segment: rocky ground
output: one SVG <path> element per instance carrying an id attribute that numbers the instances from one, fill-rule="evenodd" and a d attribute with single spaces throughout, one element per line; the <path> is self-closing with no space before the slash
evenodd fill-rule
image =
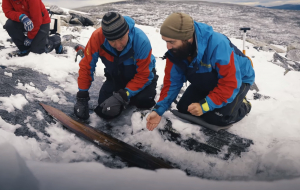
<path id="1" fill-rule="evenodd" d="M 130 1 L 132 2 L 123 2 L 78 8 L 76 10 L 88 13 L 92 15 L 102 15 L 109 11 L 115 11 L 125 15 L 131 16 L 135 20 L 137 24 L 159 27 L 167 16 L 173 12 L 184 12 L 189 14 L 197 21 L 211 25 L 215 31 L 222 33 L 230 37 L 241 38 L 242 34 L 239 29 L 242 27 L 249 27 L 252 29 L 247 32 L 248 41 L 258 46 L 257 47 L 258 52 L 261 49 L 275 51 L 278 53 L 284 53 L 287 59 L 300 62 L 300 11 L 282 10 L 278 10 L 239 5 L 231 4 L 214 3 L 206 2 L 156 2 L 153 1 L 139 2 Z M 275 47 L 271 45 L 284 45 L 287 50 L 279 50 Z"/>

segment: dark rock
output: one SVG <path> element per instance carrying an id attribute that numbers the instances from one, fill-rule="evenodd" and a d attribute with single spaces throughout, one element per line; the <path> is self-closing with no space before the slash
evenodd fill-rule
<path id="1" fill-rule="evenodd" d="M 273 58 L 273 63 L 286 69 L 287 70 L 291 70 L 300 71 L 300 64 L 294 61 L 288 59 L 279 55 L 278 53 L 274 53 Z"/>
<path id="2" fill-rule="evenodd" d="M 90 17 L 85 17 L 85 24 L 88 26 L 93 26 L 95 24 L 93 20 L 95 20 Z"/>
<path id="3" fill-rule="evenodd" d="M 69 23 L 72 24 L 79 25 L 83 25 L 83 23 L 78 19 L 80 18 L 72 18 Z"/>
<path id="4" fill-rule="evenodd" d="M 253 93 L 253 99 L 255 100 L 259 100 L 270 99 L 270 96 L 266 96 L 259 93 Z"/>
<path id="5" fill-rule="evenodd" d="M 70 15 L 66 15 L 68 16 L 61 16 L 60 18 L 61 20 L 67 22 L 65 23 L 69 23 L 72 18 L 72 16 Z"/>
<path id="6" fill-rule="evenodd" d="M 94 19 L 91 17 L 87 15 L 82 14 L 70 11 L 69 10 L 69 14 L 73 17 L 72 18 L 71 20 L 75 18 L 76 18 L 81 22 L 83 26 L 92 26 L 96 23 L 96 19 Z M 70 22 L 71 24 L 71 21 Z"/>
<path id="7" fill-rule="evenodd" d="M 56 5 L 52 5 L 50 8 L 51 13 L 61 15 L 67 14 L 62 10 L 64 9 L 62 9 Z"/>

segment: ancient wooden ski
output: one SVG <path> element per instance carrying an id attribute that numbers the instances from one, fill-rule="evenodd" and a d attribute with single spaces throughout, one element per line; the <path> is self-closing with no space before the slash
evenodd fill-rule
<path id="1" fill-rule="evenodd" d="M 40 103 L 40 104 L 50 115 L 58 120 L 64 126 L 79 136 L 84 138 L 89 141 L 95 144 L 96 146 L 121 158 L 131 166 L 134 166 L 146 169 L 153 169 L 151 170 L 162 168 L 173 168 L 172 166 L 160 159 L 154 157 L 142 151 L 119 140 L 111 136 L 88 125 L 80 123 L 74 120 L 61 111 L 46 104 Z"/>

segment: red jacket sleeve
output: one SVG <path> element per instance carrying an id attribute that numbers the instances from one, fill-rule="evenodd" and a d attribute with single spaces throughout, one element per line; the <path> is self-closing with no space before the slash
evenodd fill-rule
<path id="1" fill-rule="evenodd" d="M 3 0 L 2 3 L 2 8 L 4 13 L 7 18 L 12 20 L 15 21 L 20 22 L 19 18 L 22 13 L 20 12 L 15 11 L 10 1 L 8 0 Z"/>
<path id="2" fill-rule="evenodd" d="M 90 87 L 92 82 L 94 79 L 94 74 L 96 66 L 96 64 L 98 61 L 100 49 L 101 44 L 103 43 L 104 39 L 102 32 L 102 28 L 100 28 L 95 31 L 94 31 L 85 48 L 84 52 L 84 56 L 80 62 L 79 64 L 80 70 L 79 68 L 78 85 L 79 90 L 83 91 L 87 91 Z"/>
<path id="3" fill-rule="evenodd" d="M 32 20 L 34 26 L 33 30 L 28 32 L 29 33 L 27 35 L 29 39 L 33 39 L 35 37 L 39 30 L 41 25 L 42 25 L 43 21 L 41 9 L 41 0 L 29 0 L 29 5 L 28 3 L 29 8 L 29 11 L 30 15 L 26 15 Z"/>

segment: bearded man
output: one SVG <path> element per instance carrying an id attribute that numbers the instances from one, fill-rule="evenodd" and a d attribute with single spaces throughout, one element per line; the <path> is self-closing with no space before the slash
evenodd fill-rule
<path id="1" fill-rule="evenodd" d="M 250 86 L 254 82 L 255 76 L 251 60 L 247 57 L 235 46 L 230 41 L 225 35 L 213 31 L 212 27 L 200 22 L 195 22 L 189 15 L 182 13 L 172 13 L 162 24 L 160 32 L 164 41 L 166 41 L 168 50 L 165 55 L 166 63 L 164 82 L 160 97 L 152 112 L 147 116 L 147 128 L 151 131 L 156 128 L 160 121 L 163 114 L 170 106 L 177 96 L 185 81 L 189 81 L 190 83 L 177 105 L 178 111 L 184 114 L 190 114 L 199 117 L 208 123 L 219 126 L 225 126 L 239 121 L 249 113 L 251 109 L 251 104 L 245 98 Z"/>

